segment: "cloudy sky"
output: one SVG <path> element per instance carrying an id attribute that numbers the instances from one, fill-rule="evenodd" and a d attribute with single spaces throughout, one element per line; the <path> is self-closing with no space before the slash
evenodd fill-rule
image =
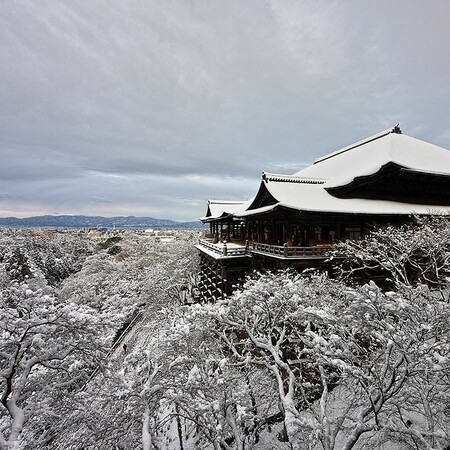
<path id="1" fill-rule="evenodd" d="M 320 156 L 399 123 L 404 133 L 450 149 L 450 2 L 446 0 L 365 0 L 163 0 L 0 0 L 0 216 L 27 216 L 45 214 L 132 215 L 191 220 L 204 214 L 207 198 L 247 199 L 257 191 L 262 170 L 283 173 L 293 173 Z"/>

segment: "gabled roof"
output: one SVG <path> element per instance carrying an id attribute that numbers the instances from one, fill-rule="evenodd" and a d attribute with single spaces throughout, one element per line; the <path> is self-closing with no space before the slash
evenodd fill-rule
<path id="1" fill-rule="evenodd" d="M 294 174 L 294 176 L 305 178 L 322 178 L 327 179 L 326 186 L 331 187 L 340 186 L 351 182 L 354 178 L 373 174 L 380 170 L 383 166 L 389 163 L 394 163 L 405 168 L 424 172 L 450 175 L 450 151 L 429 143 L 399 133 L 399 128 L 395 127 L 394 129 L 385 131 L 325 156 L 317 159 L 314 164 Z"/>
<path id="2" fill-rule="evenodd" d="M 249 201 L 220 200 L 212 200 L 208 200 L 207 211 L 204 217 L 199 218 L 203 222 L 208 222 L 216 219 L 229 217 L 242 212 L 249 206 Z"/>

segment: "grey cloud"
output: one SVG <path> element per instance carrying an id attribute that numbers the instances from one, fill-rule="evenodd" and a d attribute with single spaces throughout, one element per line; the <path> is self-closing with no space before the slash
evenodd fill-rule
<path id="1" fill-rule="evenodd" d="M 0 20 L 0 190 L 17 199 L 17 214 L 32 210 L 115 214 L 118 210 L 136 214 L 157 214 L 188 219 L 204 214 L 201 199 L 215 196 L 247 198 L 256 191 L 261 170 L 293 172 L 317 157 L 400 122 L 406 133 L 450 148 L 450 132 L 446 113 L 450 101 L 448 27 L 450 3 L 438 0 L 432 8 L 419 1 L 336 1 L 254 0 L 169 2 L 101 0 L 86 2 L 24 0 L 5 3 Z M 109 199 L 111 203 L 95 202 L 95 198 Z M 11 201 L 8 211 L 15 210 Z"/>

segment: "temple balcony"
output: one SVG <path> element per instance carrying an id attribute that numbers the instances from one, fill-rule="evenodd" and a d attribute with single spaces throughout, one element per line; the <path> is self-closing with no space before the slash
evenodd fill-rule
<path id="1" fill-rule="evenodd" d="M 250 256 L 254 254 L 262 255 L 278 259 L 289 260 L 304 260 L 325 259 L 327 253 L 333 249 L 334 245 L 330 244 L 319 245 L 306 247 L 282 245 L 271 245 L 264 243 L 243 241 L 223 242 L 215 243 L 213 239 L 201 238 L 196 246 L 200 250 L 216 259 L 235 258 Z"/>
<path id="2" fill-rule="evenodd" d="M 253 242 L 250 252 L 280 259 L 324 259 L 329 251 L 333 249 L 334 245 L 319 245 L 307 247 L 293 246 L 289 246 L 285 243 L 283 246 L 275 245 L 271 245 L 263 243 Z"/>
<path id="3" fill-rule="evenodd" d="M 200 272 L 198 285 L 201 301 L 213 301 L 230 295 L 245 283 L 246 277 L 255 270 L 283 270 L 289 268 L 300 270 L 325 267 L 328 263 L 327 253 L 334 247 L 330 245 L 320 245 L 308 247 L 281 245 L 271 245 L 263 243 L 238 240 L 218 242 L 218 238 L 215 236 L 210 238 L 200 238 L 196 247 L 199 251 L 199 262 Z"/>
<path id="4" fill-rule="evenodd" d="M 235 242 L 219 242 L 215 243 L 213 239 L 209 238 L 200 238 L 196 248 L 205 253 L 211 256 L 215 259 L 232 258 L 239 258 L 251 256 L 245 243 Z"/>

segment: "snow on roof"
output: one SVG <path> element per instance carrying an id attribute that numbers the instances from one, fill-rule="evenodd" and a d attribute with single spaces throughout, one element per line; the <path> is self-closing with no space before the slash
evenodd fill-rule
<path id="1" fill-rule="evenodd" d="M 240 205 L 246 202 L 243 200 L 223 200 L 209 199 L 208 202 L 208 204 L 213 205 Z"/>
<path id="2" fill-rule="evenodd" d="M 265 186 L 269 192 L 278 202 L 276 204 L 246 211 L 239 215 L 239 217 L 263 213 L 279 207 L 284 207 L 303 211 L 316 212 L 351 213 L 378 214 L 413 214 L 411 213 L 423 214 L 450 213 L 450 206 L 435 206 L 397 202 L 385 200 L 372 200 L 360 198 L 343 199 L 335 197 L 327 192 L 324 188 L 325 185 L 297 183 L 288 183 L 266 182 Z"/>
<path id="3" fill-rule="evenodd" d="M 369 175 L 377 172 L 381 167 L 390 162 L 395 163 L 405 168 L 420 171 L 450 175 L 450 151 L 429 143 L 395 132 L 385 131 L 353 145 L 320 158 L 312 165 L 294 174 L 295 177 L 308 178 L 318 178 L 327 179 L 326 187 L 334 187 L 349 184 L 355 177 Z"/>
<path id="4" fill-rule="evenodd" d="M 249 201 L 222 200 L 212 200 L 208 200 L 207 212 L 205 216 L 200 218 L 201 221 L 204 221 L 218 218 L 243 212 L 250 205 Z"/>
<path id="5" fill-rule="evenodd" d="M 325 188 L 344 185 L 350 182 L 356 177 L 373 174 L 379 171 L 381 167 L 390 162 L 395 163 L 411 171 L 444 175 L 450 175 L 450 151 L 402 134 L 398 127 L 382 132 L 318 159 L 314 164 L 290 176 L 263 173 L 263 185 L 274 199 L 278 201 L 275 205 L 249 210 L 242 216 L 266 212 L 279 206 L 306 211 L 345 213 L 390 214 L 428 214 L 439 211 L 449 213 L 449 206 L 434 206 L 382 200 L 373 200 L 358 198 L 342 199 L 329 194 Z"/>
<path id="6" fill-rule="evenodd" d="M 326 188 L 346 185 L 355 178 L 375 174 L 388 163 L 394 163 L 408 170 L 450 176 L 450 151 L 426 142 L 402 134 L 397 126 L 317 159 L 314 164 L 292 175 L 283 175 L 263 172 L 262 185 L 278 203 L 249 210 L 254 199 L 245 202 L 215 201 L 210 200 L 208 204 L 208 214 L 200 220 L 209 220 L 226 215 L 241 217 L 267 212 L 281 206 L 301 211 L 347 213 L 383 214 L 416 214 L 450 213 L 449 206 L 434 206 L 393 201 L 358 198 L 338 198 L 328 193 Z"/>
<path id="7" fill-rule="evenodd" d="M 324 156 L 317 158 L 314 162 L 315 165 L 320 162 L 333 157 L 337 155 L 363 145 L 367 143 L 375 140 L 385 136 L 393 132 L 401 134 L 398 124 L 396 127 L 385 130 L 381 132 L 359 141 L 355 143 L 333 152 Z"/>
<path id="8" fill-rule="evenodd" d="M 209 200 L 208 203 L 209 217 L 220 217 L 224 213 L 231 214 L 239 211 L 241 206 L 246 202 L 242 201 L 238 201 L 218 200 Z"/>

